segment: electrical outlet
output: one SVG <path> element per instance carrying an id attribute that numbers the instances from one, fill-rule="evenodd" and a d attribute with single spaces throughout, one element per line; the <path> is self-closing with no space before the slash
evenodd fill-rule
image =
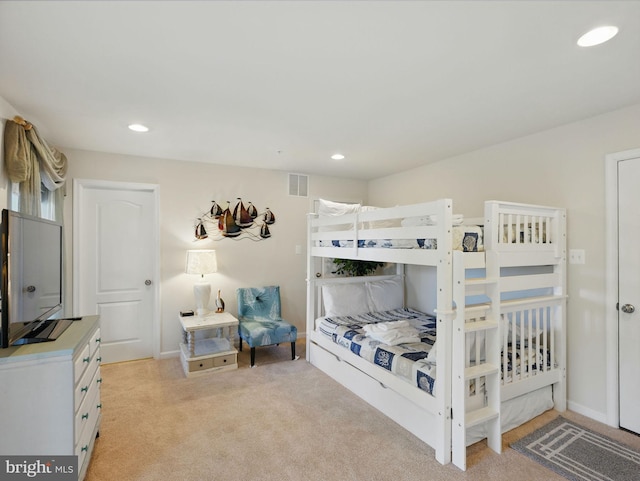
<path id="1" fill-rule="evenodd" d="M 569 252 L 569 263 L 572 264 L 585 264 L 585 260 L 586 256 L 585 251 L 584 249 L 570 249 Z"/>

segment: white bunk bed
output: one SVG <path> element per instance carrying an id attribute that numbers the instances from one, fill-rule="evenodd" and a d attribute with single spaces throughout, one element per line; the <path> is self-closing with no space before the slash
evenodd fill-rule
<path id="1" fill-rule="evenodd" d="M 434 448 L 436 458 L 441 464 L 453 463 L 466 470 L 466 445 L 486 437 L 493 451 L 501 452 L 501 433 L 527 420 L 522 418 L 523 405 L 536 404 L 528 419 L 554 406 L 559 412 L 566 409 L 565 367 L 566 217 L 564 209 L 494 201 L 485 202 L 484 228 L 478 237 L 476 228 L 455 226 L 451 199 L 441 199 L 433 202 L 379 209 L 358 209 L 349 214 L 330 216 L 310 214 L 308 222 L 307 360 Z M 370 306 L 377 304 L 371 298 L 371 287 L 384 288 L 385 283 L 406 279 L 404 265 L 432 266 L 426 270 L 435 278 L 425 295 L 434 299 L 435 332 L 437 341 L 418 371 L 429 372 L 436 382 L 431 393 L 344 348 L 352 341 L 344 340 L 339 345 L 319 327 L 326 321 L 325 306 L 329 293 L 337 289 L 346 292 L 366 285 Z M 322 265 L 328 257 L 396 263 L 396 274 L 362 278 L 325 276 Z M 481 252 L 463 252 L 457 249 L 477 245 Z M 460 229 L 474 233 L 470 243 L 460 233 Z M 339 317 L 338 307 L 332 305 L 331 316 Z"/>

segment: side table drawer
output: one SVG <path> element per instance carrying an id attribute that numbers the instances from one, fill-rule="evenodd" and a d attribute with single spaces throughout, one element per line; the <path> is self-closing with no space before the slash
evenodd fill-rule
<path id="1" fill-rule="evenodd" d="M 189 368 L 189 372 L 193 372 L 205 370 L 214 367 L 214 359 L 210 358 L 205 358 L 207 359 L 202 359 L 198 360 L 188 361 Z"/>
<path id="2" fill-rule="evenodd" d="M 229 354 L 222 356 L 217 356 L 212 358 L 213 362 L 213 367 L 218 367 L 226 365 L 231 365 L 236 364 L 236 353 L 232 353 L 234 354 Z"/>

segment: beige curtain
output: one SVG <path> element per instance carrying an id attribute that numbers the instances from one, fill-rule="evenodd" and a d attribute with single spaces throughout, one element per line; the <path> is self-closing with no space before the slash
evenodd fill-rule
<path id="1" fill-rule="evenodd" d="M 50 191 L 59 191 L 58 200 L 64 194 L 67 166 L 67 158 L 60 152 L 51 146 L 39 135 L 35 126 L 16 116 L 13 120 L 7 120 L 5 124 L 4 139 L 4 148 L 6 169 L 10 182 L 20 183 L 20 211 L 32 215 L 41 216 L 41 186 Z"/>

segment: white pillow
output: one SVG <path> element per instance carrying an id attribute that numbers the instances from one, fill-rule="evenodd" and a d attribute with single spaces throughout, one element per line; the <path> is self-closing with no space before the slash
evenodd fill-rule
<path id="1" fill-rule="evenodd" d="M 337 216 L 347 214 L 355 213 L 360 212 L 361 204 L 354 204 L 340 203 L 327 200 L 323 199 L 319 199 L 318 214 L 323 215 Z"/>
<path id="2" fill-rule="evenodd" d="M 402 279 L 392 279 L 368 282 L 366 283 L 369 300 L 369 304 L 373 311 L 386 311 L 404 307 L 404 292 Z"/>
<path id="3" fill-rule="evenodd" d="M 326 285 L 322 286 L 322 294 L 325 316 L 330 317 L 348 315 L 354 315 L 366 313 L 372 310 L 367 301 L 367 290 L 365 284 L 361 283 L 346 284 L 340 283 L 341 284 Z"/>

